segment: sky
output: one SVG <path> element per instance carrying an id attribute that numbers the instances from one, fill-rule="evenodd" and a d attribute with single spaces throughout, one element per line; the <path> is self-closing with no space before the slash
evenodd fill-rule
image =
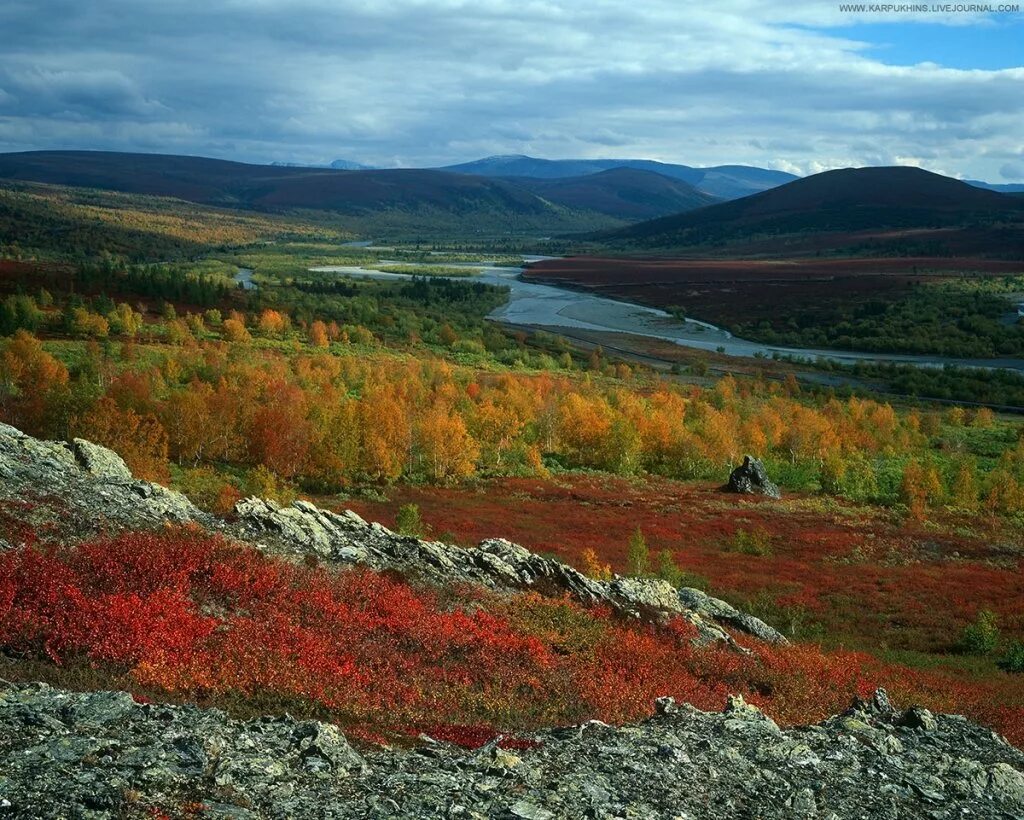
<path id="1" fill-rule="evenodd" d="M 0 150 L 97 149 L 202 155 L 249 162 L 326 163 L 338 157 L 383 167 L 441 166 L 494 154 L 519 153 L 551 158 L 648 158 L 691 165 L 748 164 L 806 174 L 837 167 L 899 164 L 993 182 L 1024 182 L 1024 13 L 940 11 L 930 2 L 923 11 L 845 11 L 839 2 L 724 0 L 704 4 L 678 0 L 123 0 L 3 0 L 0 4 Z"/>

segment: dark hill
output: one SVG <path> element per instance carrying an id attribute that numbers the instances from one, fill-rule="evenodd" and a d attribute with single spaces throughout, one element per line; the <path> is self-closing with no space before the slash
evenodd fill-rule
<path id="1" fill-rule="evenodd" d="M 373 218 L 382 213 L 419 216 L 419 224 L 432 224 L 440 230 L 450 228 L 453 217 L 475 229 L 516 224 L 557 232 L 591 230 L 688 210 L 716 201 L 682 181 L 649 171 L 617 168 L 578 178 L 538 179 L 519 177 L 501 178 L 428 169 L 353 170 L 281 165 L 255 165 L 200 157 L 85 151 L 42 151 L 0 154 L 0 179 L 172 197 L 206 205 L 265 211 L 312 209 Z"/>
<path id="2" fill-rule="evenodd" d="M 501 181 L 429 170 L 350 171 L 327 169 L 255 165 L 197 157 L 81 151 L 56 151 L 0 154 L 0 178 L 164 196 L 212 205 L 270 210 L 305 208 L 357 213 L 393 208 L 405 209 L 432 208 L 460 213 L 483 209 L 538 216 L 553 210 L 551 206 L 527 191 Z"/>
<path id="3" fill-rule="evenodd" d="M 615 168 L 579 177 L 542 179 L 521 177 L 508 178 L 509 182 L 526 189 L 550 201 L 574 209 L 595 211 L 619 218 L 641 220 L 695 209 L 718 202 L 716 198 L 697 190 L 691 184 L 650 171 L 628 168 Z"/>
<path id="4" fill-rule="evenodd" d="M 917 168 L 903 167 L 879 167 L 828 171 L 737 200 L 642 223 L 594 236 L 612 247 L 664 249 L 696 248 L 770 254 L 784 249 L 787 253 L 832 250 L 888 254 L 927 250 L 935 254 L 973 252 L 1024 253 L 1024 201 Z M 935 247 L 919 247 L 923 242 Z"/>
<path id="5" fill-rule="evenodd" d="M 781 185 L 798 178 L 786 172 L 740 165 L 727 165 L 701 168 L 641 159 L 577 159 L 551 160 L 519 155 L 498 155 L 442 168 L 452 172 L 501 178 L 512 177 L 528 177 L 540 179 L 554 179 L 589 175 L 616 168 L 627 168 L 649 171 L 688 183 L 700 191 L 721 199 L 734 199 Z"/>

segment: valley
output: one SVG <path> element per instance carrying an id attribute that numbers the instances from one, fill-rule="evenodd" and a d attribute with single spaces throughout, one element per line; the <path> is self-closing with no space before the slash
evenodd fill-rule
<path id="1" fill-rule="evenodd" d="M 732 333 L 700 319 L 680 319 L 661 309 L 626 301 L 627 296 L 642 297 L 647 301 L 674 305 L 673 292 L 650 295 L 659 285 L 643 281 L 644 272 L 652 263 L 633 260 L 570 260 L 525 256 L 525 268 L 489 266 L 486 262 L 460 264 L 473 269 L 475 281 L 509 289 L 509 301 L 490 313 L 487 318 L 514 328 L 543 329 L 557 334 L 565 330 L 581 330 L 614 335 L 614 345 L 625 352 L 641 354 L 647 348 L 633 345 L 633 337 L 667 341 L 681 346 L 741 358 L 784 358 L 799 361 L 821 360 L 843 364 L 862 362 L 889 363 L 923 367 L 956 367 L 1024 371 L 1024 358 L 969 359 L 927 355 L 871 353 L 864 351 L 765 345 L 735 337 Z M 418 275 L 401 273 L 401 265 L 383 260 L 379 266 L 392 268 L 387 272 L 356 266 L 325 266 L 310 268 L 313 273 L 329 273 L 344 277 L 402 280 Z M 764 305 L 764 300 L 752 294 L 735 294 L 735 280 L 722 276 L 716 296 L 728 294 L 731 303 Z M 708 283 L 702 278 L 687 282 L 685 272 L 678 287 L 691 297 Z M 614 271 L 606 275 L 614 283 L 601 287 L 601 272 L 594 276 L 592 271 L 603 267 Z M 877 290 L 872 273 L 864 278 L 863 287 L 874 294 Z M 990 265 L 995 270 L 1018 271 L 1016 262 Z M 756 273 L 747 280 L 759 287 L 765 287 L 765 276 Z M 795 277 L 806 298 L 809 275 Z M 593 295 L 585 291 L 599 289 L 621 299 Z M 694 264 L 703 278 L 707 263 L 699 262 Z M 665 265 L 655 263 L 659 277 L 664 276 Z M 699 309 L 702 315 L 713 315 L 713 311 Z M 616 277 L 615 270 L 629 271 Z M 741 264 L 746 273 L 751 263 Z M 774 274 L 778 265 L 770 264 Z"/>
<path id="2" fill-rule="evenodd" d="M 716 727 L 716 711 L 738 694 L 781 733 L 871 721 L 911 743 L 904 721 L 948 721 L 951 747 L 985 726 L 1022 743 L 1024 446 L 1024 378 L 1010 309 L 1021 290 L 1019 260 L 1005 253 L 953 256 L 632 254 L 592 233 L 558 233 L 564 210 L 521 231 L 491 232 L 503 219 L 486 197 L 425 222 L 419 204 L 401 213 L 421 236 L 388 229 L 396 212 L 376 197 L 366 211 L 227 206 L 227 182 L 186 202 L 150 167 L 143 194 L 23 181 L 0 187 L 0 677 L 0 714 L 20 750 L 48 742 L 34 728 L 55 697 L 70 701 L 96 689 L 129 692 L 141 709 L 110 701 L 133 720 L 117 737 L 130 748 L 155 742 L 148 705 L 247 745 L 246 720 L 300 721 L 290 732 L 334 733 L 332 766 L 352 765 L 352 800 L 377 799 L 358 759 L 397 773 L 434 749 L 447 767 L 476 754 L 559 758 L 558 724 L 605 721 L 627 736 L 649 730 L 649 714 L 686 701 Z M 748 453 L 781 489 L 781 499 L 722 489 Z M 192 793 L 169 786 L 145 806 L 186 815 Z M 427 783 L 402 796 L 403 806 L 441 800 Z M 309 760 L 308 743 L 278 738 L 281 754 Z M 52 792 L 46 782 L 22 779 L 15 799 Z M 608 174 L 595 183 L 630 192 L 637 178 Z M 247 800 L 268 800 L 259 779 L 243 782 Z M 552 189 L 537 181 L 516 184 L 517 198 Z M 1010 744 L 977 751 L 994 767 Z M 572 177 L 562 193 L 597 196 Z"/>

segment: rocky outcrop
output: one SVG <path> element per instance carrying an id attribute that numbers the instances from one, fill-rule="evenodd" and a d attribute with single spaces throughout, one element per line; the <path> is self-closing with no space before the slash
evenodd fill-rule
<path id="1" fill-rule="evenodd" d="M 535 554 L 505 539 L 488 539 L 476 547 L 466 548 L 399 535 L 377 523 L 368 523 L 351 511 L 337 514 L 300 500 L 286 508 L 260 499 L 246 499 L 236 505 L 237 523 L 247 539 L 269 539 L 276 549 L 312 552 L 332 562 L 350 563 L 418 575 L 438 583 L 467 582 L 505 590 L 531 590 L 556 597 L 568 594 L 585 605 L 604 605 L 624 615 L 655 621 L 681 615 L 696 626 L 701 641 L 732 640 L 720 623 L 745 631 L 771 643 L 786 643 L 785 637 L 755 617 L 738 612 L 728 604 L 691 589 L 678 590 L 663 580 L 616 577 L 608 582 L 594 580 L 561 562 Z"/>
<path id="2" fill-rule="evenodd" d="M 68 443 L 37 440 L 8 425 L 0 424 L 0 499 L 27 501 L 39 509 L 39 517 L 48 515 L 50 520 L 44 522 L 70 535 L 86 535 L 112 527 L 149 527 L 165 522 L 196 522 L 212 526 L 213 519 L 199 510 L 182 494 L 150 482 L 135 479 L 121 458 L 110 450 L 81 439 Z"/>
<path id="3" fill-rule="evenodd" d="M 34 684 L 0 688 L 0 817 L 150 817 L 160 811 L 171 817 L 202 804 L 204 817 L 239 818 L 581 818 L 911 818 L 1019 818 L 1024 812 L 1024 755 L 997 736 L 957 716 L 931 715 L 925 723 L 891 707 L 884 693 L 818 725 L 783 729 L 740 698 L 731 698 L 722 713 L 707 713 L 661 697 L 650 720 L 616 728 L 596 721 L 537 733 L 535 748 L 513 751 L 491 744 L 473 752 L 426 739 L 416 749 L 356 751 L 335 726 L 280 717 L 238 722 L 217 711 L 187 706 L 141 705 L 122 692 L 77 694 Z"/>
<path id="4" fill-rule="evenodd" d="M 604 605 L 627 616 L 653 621 L 681 615 L 695 625 L 701 642 L 733 641 L 726 627 L 746 631 L 772 643 L 784 643 L 786 639 L 766 624 L 696 590 L 677 590 L 662 580 L 617 577 L 608 583 L 591 579 L 565 563 L 537 555 L 504 539 L 488 539 L 472 549 L 400 535 L 377 523 L 368 523 L 352 511 L 332 512 L 300 500 L 286 507 L 260 498 L 247 498 L 236 504 L 234 521 L 224 521 L 200 511 L 183 495 L 152 483 L 134 479 L 121 458 L 109 450 L 78 438 L 70 444 L 40 441 L 0 424 L 0 499 L 29 501 L 37 524 L 55 529 L 67 539 L 80 538 L 105 529 L 150 527 L 166 522 L 194 522 L 272 553 L 300 556 L 313 555 L 330 564 L 366 566 L 378 570 L 393 570 L 437 584 L 472 583 L 503 591 L 532 591 L 559 597 L 567 594 L 584 605 Z"/>
<path id="5" fill-rule="evenodd" d="M 726 489 L 734 493 L 763 495 L 775 499 L 781 499 L 781 492 L 778 486 L 769 479 L 766 469 L 760 460 L 749 455 L 745 455 L 743 463 L 732 471 Z"/>

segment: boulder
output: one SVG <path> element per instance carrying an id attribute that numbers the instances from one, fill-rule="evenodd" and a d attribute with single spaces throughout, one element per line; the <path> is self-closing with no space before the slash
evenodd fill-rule
<path id="1" fill-rule="evenodd" d="M 749 455 L 745 455 L 743 463 L 731 472 L 727 486 L 728 491 L 737 493 L 761 495 L 777 499 L 781 498 L 781 492 L 778 486 L 769 479 L 765 468 L 761 460 Z"/>

